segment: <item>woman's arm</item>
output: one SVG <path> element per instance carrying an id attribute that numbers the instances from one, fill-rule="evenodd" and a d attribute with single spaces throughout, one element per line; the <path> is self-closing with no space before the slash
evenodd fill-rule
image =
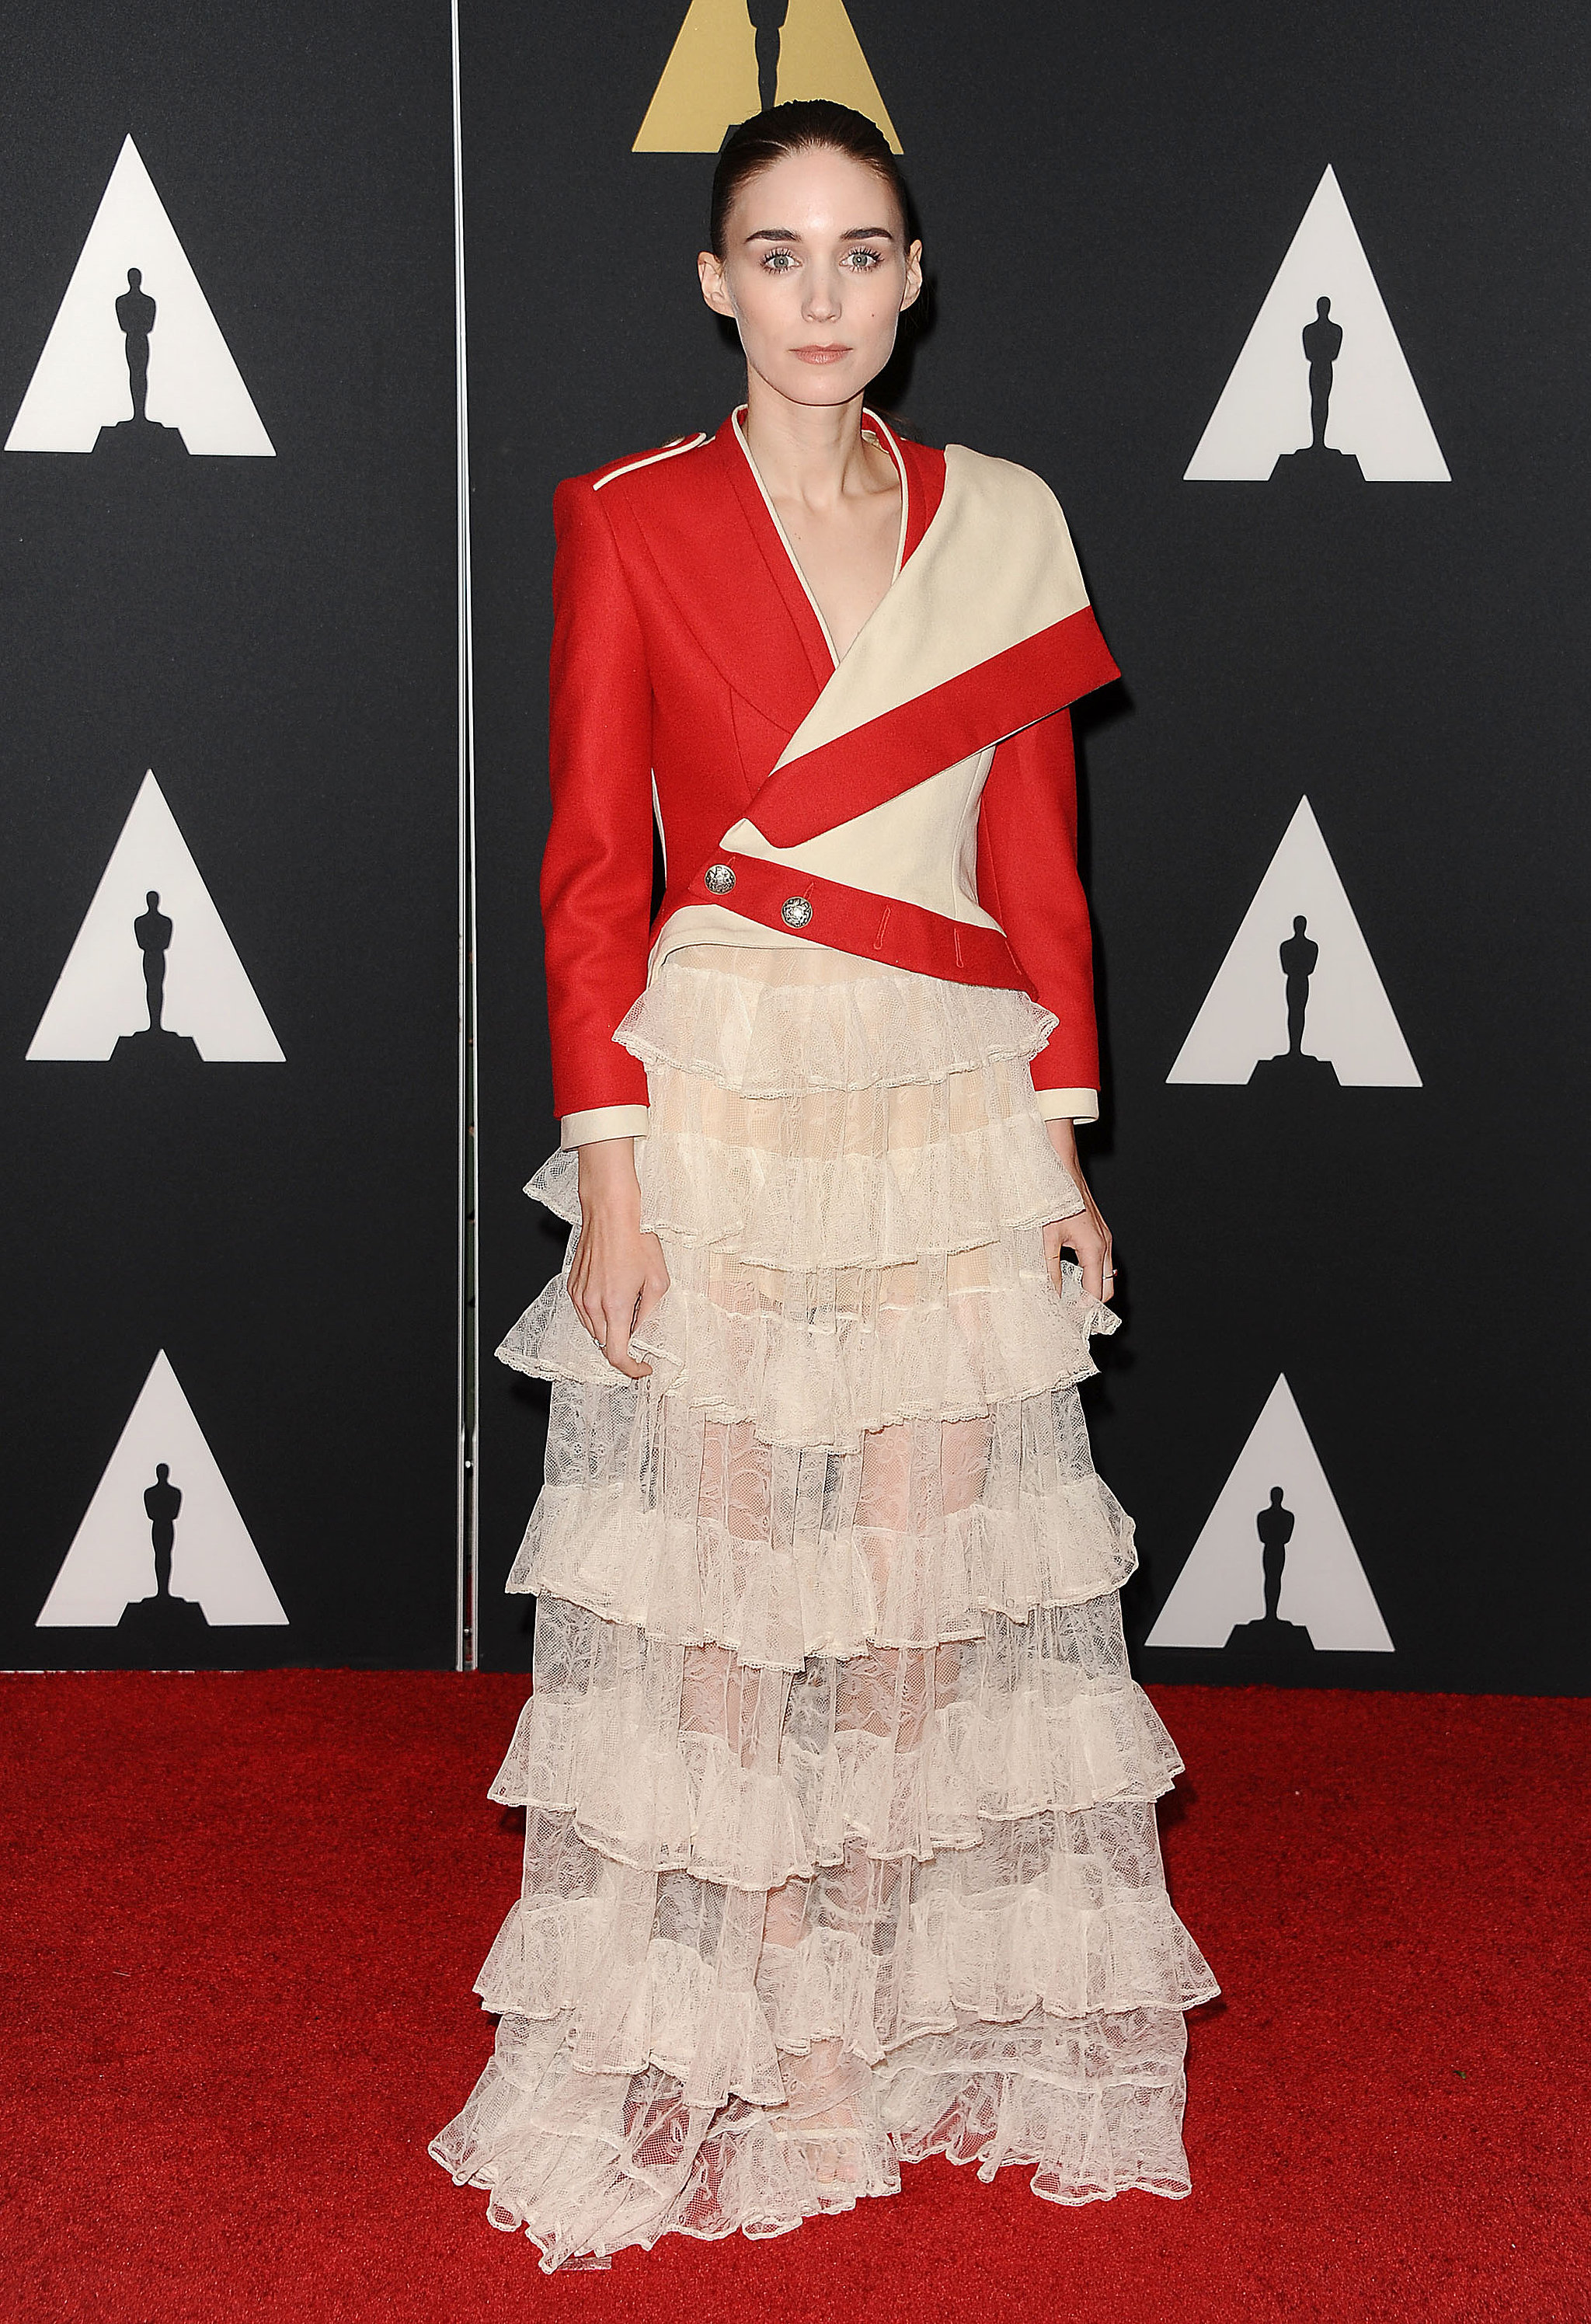
<path id="1" fill-rule="evenodd" d="M 668 1286 L 658 1238 L 642 1232 L 633 1138 L 647 1127 L 645 1068 L 612 1040 L 612 1033 L 646 983 L 652 884 L 651 688 L 642 633 L 607 520 L 591 484 L 575 478 L 557 488 L 549 753 L 553 810 L 540 880 L 556 1100 L 564 1145 L 577 1147 L 582 1225 L 568 1285 L 575 1312 L 617 1371 L 639 1379 L 649 1369 L 630 1357 L 629 1337 Z"/>
<path id="2" fill-rule="evenodd" d="M 1098 1114 L 1099 1061 L 1093 1001 L 1090 924 L 1077 863 L 1076 777 L 1070 715 L 1064 708 L 998 744 L 980 804 L 977 873 L 979 897 L 999 922 L 1039 1001 L 1059 1021 L 1045 1047 L 1032 1063 L 1033 1077 L 1045 1116 L 1092 1120 Z"/>
<path id="3" fill-rule="evenodd" d="M 1076 777 L 1070 714 L 1064 709 L 999 743 L 980 804 L 978 858 L 979 897 L 998 919 L 1041 1003 L 1057 1018 L 1056 1028 L 1031 1067 L 1053 1147 L 1080 1190 L 1083 1211 L 1045 1227 L 1046 1256 L 1058 1281 L 1062 1250 L 1073 1250 L 1090 1297 L 1109 1298 L 1115 1287 L 1111 1237 L 1079 1167 L 1074 1124 L 1098 1118 L 1099 1058 L 1093 1001 L 1090 919 L 1078 870 Z"/>
<path id="4" fill-rule="evenodd" d="M 613 1042 L 612 1035 L 646 983 L 652 886 L 652 693 L 642 632 L 600 496 L 584 479 L 570 479 L 555 494 L 554 632 L 550 669 L 549 768 L 553 810 L 540 878 L 556 1108 L 564 1124 L 563 1143 L 644 1130 L 648 1091 L 644 1067 Z M 615 1107 L 632 1118 L 606 1123 L 582 1119 Z"/>

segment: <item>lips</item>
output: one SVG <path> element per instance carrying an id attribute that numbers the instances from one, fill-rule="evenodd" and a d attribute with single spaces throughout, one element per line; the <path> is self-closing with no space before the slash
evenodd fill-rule
<path id="1" fill-rule="evenodd" d="M 815 364 L 832 364 L 849 355 L 853 351 L 849 345 L 812 345 L 798 346 L 792 351 L 800 360 Z"/>

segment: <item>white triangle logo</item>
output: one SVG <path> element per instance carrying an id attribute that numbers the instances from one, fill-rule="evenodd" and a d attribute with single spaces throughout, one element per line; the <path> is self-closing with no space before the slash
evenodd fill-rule
<path id="1" fill-rule="evenodd" d="M 1242 1642 L 1247 1647 L 1274 1639 L 1284 1649 L 1301 1627 L 1317 1651 L 1393 1652 L 1389 1633 L 1286 1379 L 1281 1375 L 1145 1643 L 1153 1646 L 1224 1647 L 1238 1627 L 1255 1624 Z M 1268 1620 L 1265 1566 L 1267 1545 L 1281 1568 L 1279 1600 Z"/>
<path id="2" fill-rule="evenodd" d="M 1324 318 L 1329 328 L 1324 351 L 1330 359 L 1324 446 L 1331 453 L 1356 457 L 1364 479 L 1372 482 L 1448 482 L 1449 473 L 1333 171 L 1328 165 L 1184 475 L 1189 481 L 1261 481 L 1270 478 L 1279 458 L 1303 452 L 1312 444 L 1311 382 L 1314 357 L 1305 352 L 1302 333 Z M 1330 356 L 1329 327 L 1341 330 L 1334 358 Z M 1310 455 L 1322 469 L 1338 465 L 1318 452 Z M 1318 303 L 1329 300 L 1329 317 L 1318 317 Z"/>
<path id="3" fill-rule="evenodd" d="M 37 1628 L 116 1627 L 128 1608 L 158 1597 L 157 1554 L 163 1519 L 170 1599 L 201 1607 L 210 1627 L 286 1626 L 288 1619 L 224 1478 L 163 1350 L 158 1354 L 42 1609 Z"/>
<path id="4" fill-rule="evenodd" d="M 1225 1084 L 1306 1079 L 1350 1086 L 1421 1087 L 1421 1081 L 1307 798 L 1301 798 L 1167 1078 L 1173 1084 Z"/>
<path id="5" fill-rule="evenodd" d="M 103 429 L 119 431 L 113 442 L 133 448 L 140 440 L 194 454 L 273 456 L 273 447 L 130 134 L 125 140 L 6 443 L 7 452 L 93 452 Z M 145 424 L 134 417 L 134 373 L 141 364 L 148 384 Z M 179 431 L 180 442 L 158 437 L 157 429 Z M 130 269 L 142 278 L 130 285 Z"/>
<path id="6" fill-rule="evenodd" d="M 172 1050 L 184 1039 L 207 1062 L 283 1062 L 282 1051 L 152 770 L 143 779 L 26 1055 L 29 1060 L 107 1060 L 124 1040 L 130 1052 Z"/>

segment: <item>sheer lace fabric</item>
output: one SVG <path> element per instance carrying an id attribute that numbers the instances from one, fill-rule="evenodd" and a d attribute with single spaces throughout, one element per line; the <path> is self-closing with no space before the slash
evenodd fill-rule
<path id="1" fill-rule="evenodd" d="M 529 2232 L 547 2268 L 593 2263 L 666 2233 L 770 2235 L 897 2187 L 900 2159 L 1027 2165 L 1036 2194 L 1071 2204 L 1134 2188 L 1182 2194 L 1183 2011 L 1217 1988 L 1164 1892 L 1154 1803 L 1181 1768 L 1171 1738 L 1127 1669 L 1117 1592 L 1135 1564 L 1131 1525 L 1093 1468 L 1076 1388 L 1114 1315 L 1045 1274 L 1041 1228 L 1081 1205 L 1039 1120 L 1027 1067 L 1053 1021 L 1023 994 L 952 985 L 810 947 L 700 948 L 673 954 L 617 1035 L 648 1067 L 652 1129 L 637 1148 L 645 1222 L 662 1240 L 671 1286 L 637 1340 L 652 1377 L 630 1384 L 597 1351 L 556 1277 L 498 1352 L 554 1385 L 546 1482 L 508 1586 L 538 1596 L 532 1691 L 491 1796 L 527 1809 L 524 1882 L 476 1985 L 500 2022 L 494 2057 L 432 2152 L 459 2180 L 488 2190 L 492 2223 Z M 556 1154 L 529 1190 L 575 1227 L 576 1157 Z"/>

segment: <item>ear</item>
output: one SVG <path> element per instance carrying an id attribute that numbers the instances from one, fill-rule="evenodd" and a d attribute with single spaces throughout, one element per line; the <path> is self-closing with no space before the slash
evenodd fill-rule
<path id="1" fill-rule="evenodd" d="M 901 312 L 912 305 L 920 295 L 923 279 L 922 269 L 922 244 L 920 240 L 915 240 L 909 245 L 906 254 L 906 284 L 901 304 Z"/>
<path id="2" fill-rule="evenodd" d="M 713 311 L 734 320 L 734 309 L 725 278 L 724 263 L 709 250 L 698 254 L 698 273 L 704 300 Z"/>

